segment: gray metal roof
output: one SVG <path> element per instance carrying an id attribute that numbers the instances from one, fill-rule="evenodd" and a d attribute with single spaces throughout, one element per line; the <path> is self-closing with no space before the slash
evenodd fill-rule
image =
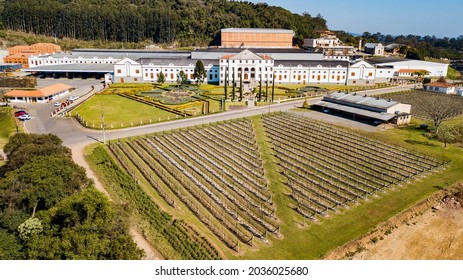
<path id="1" fill-rule="evenodd" d="M 204 49 L 196 49 L 192 52 L 208 52 L 233 53 L 237 53 L 241 52 L 246 49 L 255 53 L 312 53 L 308 51 L 303 49 L 297 48 L 206 48 Z"/>
<path id="2" fill-rule="evenodd" d="M 114 70 L 114 64 L 105 64 L 82 63 L 78 64 L 64 64 L 54 65 L 40 66 L 21 70 L 27 72 L 73 72 L 96 73 L 112 73 Z"/>
<path id="3" fill-rule="evenodd" d="M 394 118 L 396 116 L 395 115 L 387 113 L 382 113 L 374 112 L 362 109 L 352 107 L 325 101 L 320 101 L 314 104 L 314 105 L 322 107 L 345 112 L 370 118 L 376 119 L 384 121 L 388 121 Z"/>
<path id="4" fill-rule="evenodd" d="M 366 48 L 374 48 L 380 44 L 378 43 L 367 43 L 363 46 Z"/>
<path id="5" fill-rule="evenodd" d="M 122 54 L 129 53 L 159 53 L 157 54 L 166 53 L 188 54 L 192 51 L 184 50 L 164 50 L 142 49 L 101 49 L 83 48 L 79 48 L 77 49 L 73 49 L 72 52 L 77 53 L 89 53 L 87 52 L 94 53 L 124 53 Z"/>
<path id="6" fill-rule="evenodd" d="M 385 110 L 395 105 L 399 104 L 399 102 L 388 99 L 388 100 L 385 99 L 375 98 L 358 94 L 349 94 L 342 92 L 334 92 L 327 95 L 322 100 L 326 101 L 338 103 L 342 103 L 346 105 L 350 104 L 354 106 L 363 106 Z"/>
<path id="7" fill-rule="evenodd" d="M 294 34 L 294 32 L 293 30 L 283 29 L 278 29 L 258 28 L 224 28 L 226 29 L 222 29 L 221 32 L 241 33 L 271 33 L 275 34 L 279 33 Z"/>
<path id="8" fill-rule="evenodd" d="M 397 57 L 386 57 L 382 58 L 377 58 L 367 59 L 366 61 L 371 64 L 376 64 L 391 63 L 395 62 L 410 61 L 410 59 L 408 59 Z"/>
<path id="9" fill-rule="evenodd" d="M 165 58 L 188 57 L 192 54 L 188 51 L 162 51 L 130 50 L 108 50 L 86 49 L 82 51 L 78 48 L 77 50 L 69 53 L 63 53 L 48 55 L 44 55 L 44 57 L 63 58 L 77 59 L 81 57 L 81 58 L 86 59 L 92 59 L 96 57 L 100 59 L 121 59 L 126 58 L 137 59 L 141 57 L 158 58 Z"/>
<path id="10" fill-rule="evenodd" d="M 282 64 L 284 67 L 288 67 L 292 66 L 297 67 L 298 65 L 302 65 L 304 67 L 318 67 L 316 66 L 320 65 L 323 67 L 336 67 L 339 65 L 343 67 L 347 67 L 350 63 L 348 61 L 336 60 L 275 60 L 274 62 L 274 66 L 277 67 Z"/>
<path id="11" fill-rule="evenodd" d="M 139 64 L 146 65 L 151 63 L 155 65 L 164 66 L 169 66 L 169 64 L 172 64 L 176 66 L 188 66 L 191 64 L 194 66 L 198 60 L 197 59 L 185 58 L 147 58 L 143 57 L 136 60 Z M 202 60 L 202 61 L 205 66 L 210 65 L 219 65 L 219 60 Z"/>

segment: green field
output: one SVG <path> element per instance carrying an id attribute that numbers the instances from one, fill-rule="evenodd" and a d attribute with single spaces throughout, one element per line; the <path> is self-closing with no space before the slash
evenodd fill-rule
<path id="1" fill-rule="evenodd" d="M 233 252 L 219 244 L 224 254 L 224 258 L 233 259 L 319 259 L 334 249 L 373 230 L 377 225 L 429 196 L 440 189 L 445 188 L 463 179 L 461 172 L 463 168 L 463 149 L 452 145 L 445 148 L 443 144 L 437 141 L 426 138 L 422 131 L 418 129 L 419 123 L 415 122 L 408 127 L 398 128 L 376 133 L 357 132 L 365 136 L 398 145 L 433 157 L 441 161 L 451 161 L 444 171 L 430 173 L 425 177 L 379 193 L 358 204 L 350 204 L 348 208 L 342 208 L 337 212 L 330 212 L 329 217 L 321 217 L 315 222 L 303 218 L 288 206 L 291 204 L 291 199 L 288 195 L 289 189 L 284 185 L 285 179 L 279 172 L 274 154 L 264 132 L 261 116 L 251 117 L 264 166 L 266 177 L 270 182 L 269 187 L 274 194 L 273 200 L 276 205 L 278 218 L 281 222 L 281 237 L 269 236 L 269 243 L 258 242 L 252 247 L 242 246 L 239 253 Z M 187 220 L 198 228 L 204 229 L 203 225 L 195 219 Z M 191 214 L 183 213 L 181 218 L 187 218 Z M 205 234 L 219 243 L 209 232 Z"/>
<path id="2" fill-rule="evenodd" d="M 86 121 L 89 127 L 100 128 L 102 121 L 101 115 L 104 114 L 104 121 L 106 129 L 114 128 L 118 128 L 138 125 L 159 122 L 175 119 L 177 115 L 165 111 L 151 106 L 116 95 L 95 95 L 87 101 L 82 104 L 72 112 L 72 116 L 79 115 Z"/>
<path id="3" fill-rule="evenodd" d="M 6 143 L 8 138 L 15 130 L 15 121 L 11 113 L 11 108 L 7 107 L 0 107 L 0 148 L 2 148 L 5 143 Z"/>

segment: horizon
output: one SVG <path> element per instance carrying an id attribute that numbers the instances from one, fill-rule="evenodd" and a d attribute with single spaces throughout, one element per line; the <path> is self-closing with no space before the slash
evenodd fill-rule
<path id="1" fill-rule="evenodd" d="M 434 36 L 441 38 L 457 38 L 463 35 L 463 30 L 456 22 L 460 15 L 460 11 L 463 10 L 463 1 L 455 0 L 443 0 L 438 3 L 424 0 L 409 0 L 405 1 L 393 0 L 386 3 L 382 2 L 373 2 L 366 4 L 362 1 L 353 0 L 353 1 L 334 0 L 330 1 L 304 1 L 304 2 L 293 0 L 248 0 L 253 3 L 266 3 L 271 6 L 278 6 L 299 14 L 306 12 L 314 17 L 320 14 L 327 22 L 327 29 L 337 31 L 341 30 L 348 33 L 361 34 L 368 32 L 372 34 L 379 32 L 384 35 L 400 36 L 398 35 Z M 445 9 L 445 14 L 442 12 L 435 12 L 451 6 L 452 7 Z M 355 8 L 355 12 L 348 12 L 346 16 L 338 16 L 349 11 L 353 11 Z M 361 15 L 360 21 L 358 15 Z"/>

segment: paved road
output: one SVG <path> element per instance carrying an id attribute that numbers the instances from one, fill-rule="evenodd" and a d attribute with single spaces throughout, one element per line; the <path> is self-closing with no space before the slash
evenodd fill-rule
<path id="1" fill-rule="evenodd" d="M 53 109 L 53 104 L 28 104 L 28 110 L 34 118 L 25 124 L 26 130 L 31 133 L 52 133 L 58 135 L 63 141 L 64 145 L 69 147 L 86 145 L 98 141 L 103 142 L 103 132 L 84 128 L 82 127 L 72 119 L 60 117 L 50 117 L 50 113 Z M 210 123 L 243 117 L 247 117 L 260 114 L 277 111 L 283 111 L 302 106 L 303 100 L 298 100 L 269 106 L 253 107 L 240 110 L 227 112 L 192 118 L 176 120 L 168 122 L 124 129 L 120 130 L 106 131 L 106 140 L 115 139 L 147 134 L 162 131 Z M 62 82 L 68 84 L 75 85 L 78 89 L 71 95 L 82 95 L 90 91 L 92 84 L 97 89 L 102 87 L 101 81 L 95 80 L 56 80 L 49 79 L 45 80 L 39 80 L 39 86 L 44 86 L 50 83 Z M 310 116 L 336 123 L 339 122 L 346 125 L 352 124 L 356 128 L 371 130 L 373 127 L 348 120 L 335 117 L 329 115 L 311 111 Z M 380 94 L 413 88 L 413 85 L 404 85 L 399 87 L 379 89 L 375 89 L 362 92 L 369 95 L 376 94 Z M 313 104 L 322 98 L 317 98 L 309 99 L 309 104 Z"/>

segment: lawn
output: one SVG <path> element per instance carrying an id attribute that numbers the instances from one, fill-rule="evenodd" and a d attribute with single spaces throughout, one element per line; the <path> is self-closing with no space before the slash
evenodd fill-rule
<path id="1" fill-rule="evenodd" d="M 16 127 L 14 118 L 11 113 L 11 108 L 9 107 L 0 107 L 0 148 L 4 147 L 3 146 L 7 141 L 9 136 L 14 132 Z"/>
<path id="2" fill-rule="evenodd" d="M 72 116 L 79 115 L 87 122 L 88 126 L 97 128 L 101 127 L 102 119 L 102 114 L 104 114 L 104 120 L 106 128 L 118 128 L 138 125 L 165 121 L 175 119 L 177 115 L 151 106 L 116 95 L 96 95 L 72 111 Z"/>

